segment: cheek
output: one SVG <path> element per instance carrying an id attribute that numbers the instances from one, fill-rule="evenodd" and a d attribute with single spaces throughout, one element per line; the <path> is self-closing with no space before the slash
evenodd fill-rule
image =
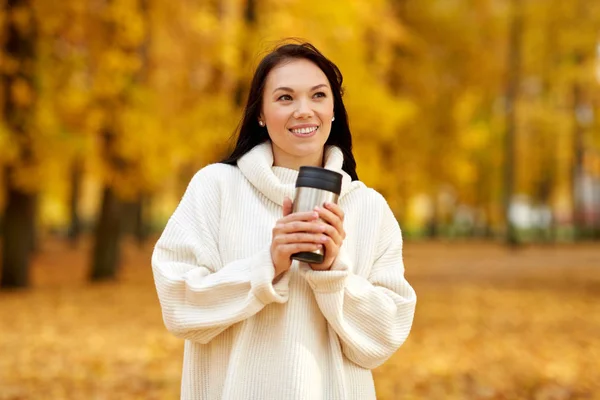
<path id="1" fill-rule="evenodd" d="M 327 105 L 323 107 L 320 113 L 321 117 L 324 121 L 322 122 L 331 122 L 331 119 L 334 115 L 334 111 L 332 105 Z"/>
<path id="2" fill-rule="evenodd" d="M 265 112 L 265 116 L 267 123 L 271 122 L 271 125 L 276 124 L 278 125 L 283 124 L 289 119 L 290 115 L 289 111 L 282 107 L 273 107 Z"/>
<path id="3" fill-rule="evenodd" d="M 321 106 L 321 110 L 322 115 L 332 117 L 334 114 L 334 105 L 332 100 L 328 100 L 330 101 L 324 102 Z"/>

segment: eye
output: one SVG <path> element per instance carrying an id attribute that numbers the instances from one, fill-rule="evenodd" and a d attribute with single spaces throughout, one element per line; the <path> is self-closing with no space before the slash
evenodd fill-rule
<path id="1" fill-rule="evenodd" d="M 279 100 L 284 101 L 291 101 L 292 99 L 290 95 L 286 94 L 283 95 L 277 98 L 278 102 Z"/>
<path id="2" fill-rule="evenodd" d="M 322 98 L 326 97 L 326 94 L 323 92 L 319 92 L 315 93 L 313 97 L 317 97 Z"/>

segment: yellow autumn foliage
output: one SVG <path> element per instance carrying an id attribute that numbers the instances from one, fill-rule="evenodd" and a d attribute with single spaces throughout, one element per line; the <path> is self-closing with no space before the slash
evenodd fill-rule
<path id="1" fill-rule="evenodd" d="M 84 159 L 91 179 L 114 185 L 123 197 L 156 192 L 183 169 L 189 172 L 224 156 L 241 114 L 251 75 L 261 57 L 284 38 L 295 37 L 310 41 L 339 66 L 345 78 L 346 99 L 361 179 L 384 193 L 399 215 L 409 216 L 412 199 L 423 195 L 436 200 L 442 187 L 450 186 L 457 192 L 457 204 L 501 212 L 502 176 L 504 149 L 508 33 L 510 2 L 480 1 L 397 2 L 386 0 L 254 0 L 223 0 L 208 2 L 169 2 L 133 0 L 98 2 L 32 0 L 31 6 L 0 13 L 0 21 L 12 18 L 23 29 L 38 28 L 35 85 L 16 79 L 4 100 L 18 105 L 33 104 L 40 110 L 31 114 L 36 162 L 17 173 L 31 190 L 43 190 L 67 176 L 48 176 L 43 166 L 53 162 L 62 163 L 65 175 L 75 160 Z M 570 183 L 576 115 L 583 116 L 583 135 L 587 158 L 597 159 L 600 137 L 597 67 L 597 27 L 600 22 L 600 6 L 594 2 L 517 1 L 523 21 L 520 80 L 517 103 L 516 179 L 520 193 L 534 195 L 550 160 L 555 161 L 554 198 Z M 0 165 L 19 165 L 20 143 L 7 126 L 5 116 L 0 124 Z M 0 67 L 4 73 L 15 74 L 21 66 L 13 58 L 1 56 Z M 580 87 L 582 105 L 577 112 L 573 104 L 574 86 Z M 104 139 L 107 132 L 114 136 L 116 145 L 107 154 Z M 585 161 L 586 172 L 596 174 L 596 162 Z M 115 158 L 127 166 L 115 169 Z"/>

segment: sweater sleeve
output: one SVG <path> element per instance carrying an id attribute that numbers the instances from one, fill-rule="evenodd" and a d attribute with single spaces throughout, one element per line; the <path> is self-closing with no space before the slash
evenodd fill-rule
<path id="1" fill-rule="evenodd" d="M 272 302 L 283 303 L 287 301 L 289 277 L 286 273 L 273 285 L 274 268 L 268 247 L 251 256 L 221 265 L 217 241 L 219 229 L 220 197 L 218 185 L 215 178 L 202 169 L 193 178 L 176 210 L 169 220 L 166 227 L 156 245 L 152 257 L 152 269 L 165 325 L 169 331 L 178 337 L 205 344 L 232 325 L 250 317 Z"/>
<path id="2" fill-rule="evenodd" d="M 378 254 L 367 278 L 353 273 L 349 268 L 342 248 L 331 269 L 327 271 L 314 271 L 306 265 L 302 267 L 304 276 L 314 292 L 316 300 L 323 314 L 339 337 L 343 352 L 348 359 L 366 369 L 376 368 L 388 359 L 402 344 L 408 336 L 411 329 L 416 303 L 416 294 L 404 277 L 404 268 L 402 258 L 402 238 L 400 228 L 392 212 L 386 202 L 381 225 Z"/>

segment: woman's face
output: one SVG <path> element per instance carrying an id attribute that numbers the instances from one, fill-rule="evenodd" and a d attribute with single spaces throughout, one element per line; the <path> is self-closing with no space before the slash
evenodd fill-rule
<path id="1" fill-rule="evenodd" d="M 296 169 L 303 165 L 314 165 L 321 166 L 324 146 L 329 136 L 334 112 L 333 107 L 334 101 L 330 85 L 326 76 L 318 66 L 306 59 L 294 59 L 283 63 L 272 69 L 268 75 L 263 94 L 262 111 L 258 120 L 264 122 L 272 142 L 275 165 Z"/>

